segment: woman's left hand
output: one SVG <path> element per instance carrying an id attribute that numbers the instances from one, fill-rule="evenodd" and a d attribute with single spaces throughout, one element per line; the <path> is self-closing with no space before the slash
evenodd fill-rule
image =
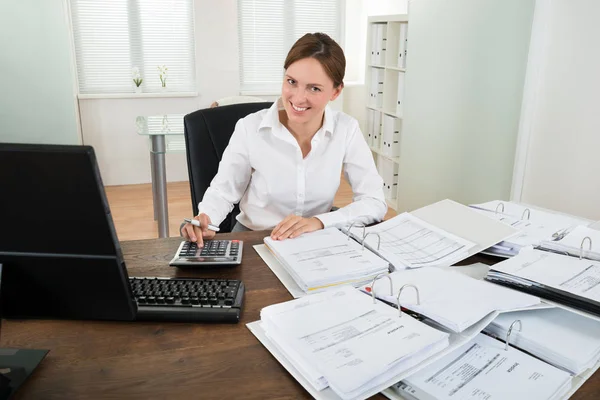
<path id="1" fill-rule="evenodd" d="M 283 240 L 287 238 L 294 238 L 304 233 L 310 232 L 322 229 L 324 228 L 323 224 L 317 217 L 306 218 L 295 215 L 289 215 L 274 228 L 271 234 L 271 238 L 275 240 Z"/>

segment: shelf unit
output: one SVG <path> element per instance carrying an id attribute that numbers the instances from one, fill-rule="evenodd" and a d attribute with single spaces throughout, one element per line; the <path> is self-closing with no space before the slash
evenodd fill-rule
<path id="1" fill-rule="evenodd" d="M 408 15 L 404 14 L 397 15 L 377 16 L 368 17 L 366 58 L 365 83 L 367 89 L 367 124 L 364 134 L 371 150 L 379 173 L 384 181 L 384 193 L 389 207 L 398 210 L 398 170 L 400 162 L 400 136 L 402 132 L 402 125 L 404 102 L 404 85 L 406 70 L 406 66 L 408 27 Z"/>

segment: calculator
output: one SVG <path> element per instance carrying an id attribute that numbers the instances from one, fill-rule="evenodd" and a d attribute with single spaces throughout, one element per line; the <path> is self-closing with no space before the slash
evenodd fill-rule
<path id="1" fill-rule="evenodd" d="M 243 241 L 237 240 L 204 240 L 204 247 L 199 248 L 196 242 L 182 241 L 174 257 L 168 265 L 182 267 L 223 266 L 232 265 L 239 265 L 242 259 Z"/>

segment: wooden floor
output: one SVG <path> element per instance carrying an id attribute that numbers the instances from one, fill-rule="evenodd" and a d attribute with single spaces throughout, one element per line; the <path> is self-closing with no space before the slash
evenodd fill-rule
<path id="1" fill-rule="evenodd" d="M 153 217 L 153 209 L 151 184 L 141 184 L 137 185 L 109 186 L 105 188 L 119 239 L 123 241 L 128 240 L 157 238 L 157 223 Z M 192 215 L 192 207 L 189 183 L 185 182 L 178 182 L 168 183 L 168 206 L 170 231 L 170 236 L 179 236 L 179 227 L 182 220 Z M 352 202 L 352 191 L 348 183 L 343 178 L 334 201 L 334 206 L 341 207 Z M 391 218 L 396 215 L 395 210 L 389 209 L 385 219 Z"/>

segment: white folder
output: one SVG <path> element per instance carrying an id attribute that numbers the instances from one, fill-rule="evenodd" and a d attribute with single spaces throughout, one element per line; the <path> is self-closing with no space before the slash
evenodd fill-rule
<path id="1" fill-rule="evenodd" d="M 404 97 L 404 86 L 405 76 L 403 72 L 398 73 L 398 80 L 397 101 L 397 109 L 396 113 L 398 117 L 402 117 L 403 115 Z"/>
<path id="2" fill-rule="evenodd" d="M 381 41 L 379 45 L 380 48 L 379 65 L 386 65 L 386 61 L 387 35 L 387 24 L 381 24 Z"/>
<path id="3" fill-rule="evenodd" d="M 372 144 L 373 148 L 377 149 L 381 149 L 381 113 L 378 111 L 374 111 L 373 126 L 373 139 Z"/>
<path id="4" fill-rule="evenodd" d="M 421 219 L 446 231 L 475 243 L 476 245 L 468 250 L 470 256 L 480 252 L 516 233 L 516 229 L 510 226 L 503 224 L 498 224 L 497 221 L 490 218 L 475 211 L 468 207 L 448 199 L 446 199 L 411 212 L 412 215 Z"/>
<path id="5" fill-rule="evenodd" d="M 376 98 L 377 102 L 377 107 L 379 108 L 383 108 L 383 101 L 384 97 L 383 96 L 384 84 L 385 70 L 378 67 L 377 72 L 377 84 L 378 82 L 377 89 L 377 94 Z"/>
<path id="6" fill-rule="evenodd" d="M 377 24 L 371 24 L 370 29 L 371 38 L 370 49 L 370 64 L 372 65 L 376 65 L 377 63 L 377 38 Z"/>
<path id="7" fill-rule="evenodd" d="M 387 199 L 395 199 L 397 195 L 398 173 L 398 164 L 389 159 L 384 158 L 383 162 L 384 168 L 383 166 L 384 181 L 385 185 L 384 194 Z"/>
<path id="8" fill-rule="evenodd" d="M 390 156 L 392 149 L 393 136 L 394 128 L 394 117 L 384 114 L 383 118 L 381 139 L 382 149 L 383 155 Z"/>
<path id="9" fill-rule="evenodd" d="M 401 23 L 400 26 L 399 47 L 398 56 L 398 67 L 401 68 L 405 68 L 405 56 L 407 40 L 407 36 L 408 24 L 406 23 Z"/>
<path id="10" fill-rule="evenodd" d="M 399 157 L 399 142 L 400 138 L 401 124 L 402 120 L 389 115 L 385 115 L 383 124 L 382 145 L 382 150 L 384 154 L 389 157 Z"/>

